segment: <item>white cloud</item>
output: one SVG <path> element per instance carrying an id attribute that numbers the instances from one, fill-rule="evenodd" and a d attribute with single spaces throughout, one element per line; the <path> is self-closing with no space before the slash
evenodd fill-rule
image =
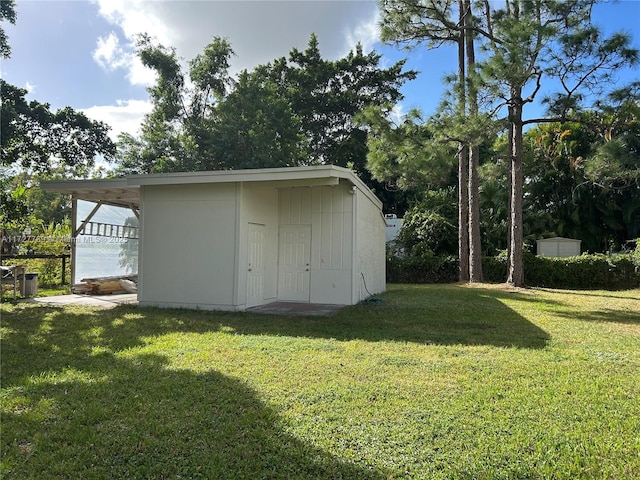
<path id="1" fill-rule="evenodd" d="M 95 0 L 99 7 L 99 14 L 115 27 L 127 42 L 126 51 L 132 52 L 136 36 L 141 33 L 147 33 L 167 47 L 175 47 L 179 56 L 187 60 L 202 52 L 213 36 L 225 37 L 229 40 L 236 54 L 232 61 L 231 73 L 236 73 L 242 69 L 251 69 L 257 65 L 287 55 L 293 47 L 304 49 L 312 32 L 317 34 L 323 56 L 327 58 L 337 58 L 344 55 L 360 41 L 367 53 L 378 38 L 377 25 L 377 7 L 375 1 L 159 1 L 123 0 Z M 131 82 L 142 83 L 149 80 L 142 73 L 144 67 L 131 61 L 127 65 L 128 77 Z"/>
<path id="2" fill-rule="evenodd" d="M 115 141 L 120 133 L 128 133 L 134 135 L 138 135 L 140 126 L 145 115 L 151 112 L 152 106 L 150 102 L 143 100 L 118 100 L 116 105 L 96 106 L 81 110 L 91 119 L 105 122 L 112 127 L 109 135 Z"/>
<path id="3" fill-rule="evenodd" d="M 28 81 L 27 81 L 24 88 L 27 90 L 27 94 L 31 94 L 35 92 L 36 88 L 36 86 L 30 82 Z"/>
<path id="4" fill-rule="evenodd" d="M 115 32 L 111 31 L 107 37 L 98 37 L 97 42 L 97 47 L 93 54 L 93 60 L 106 70 L 113 70 L 127 65 L 129 61 L 127 57 L 127 54 L 120 45 L 120 41 Z"/>
<path id="5" fill-rule="evenodd" d="M 128 69 L 127 77 L 132 85 L 150 86 L 154 84 L 157 77 L 156 73 L 150 69 L 144 66 L 138 57 L 131 54 L 130 61 L 127 65 Z"/>
<path id="6" fill-rule="evenodd" d="M 92 55 L 95 62 L 107 71 L 112 71 L 123 67 L 127 72 L 127 77 L 132 85 L 137 85 L 150 86 L 155 82 L 156 74 L 152 70 L 145 67 L 134 53 L 133 47 L 133 43 L 122 45 L 116 33 L 112 31 L 105 37 L 98 37 L 97 42 L 97 46 Z"/>
<path id="7" fill-rule="evenodd" d="M 135 54 L 135 43 L 139 34 L 146 33 L 160 42 L 167 45 L 171 45 L 175 38 L 165 24 L 166 22 L 155 14 L 155 10 L 162 2 L 153 2 L 137 0 L 95 0 L 99 8 L 99 14 L 119 30 L 125 41 L 121 41 L 117 33 L 113 31 L 106 37 L 97 37 L 97 47 L 93 54 L 93 58 L 99 65 L 108 70 L 123 68 L 127 70 L 127 78 L 131 84 L 147 86 L 152 85 L 155 81 L 156 76 L 154 72 L 144 66 Z"/>
<path id="8" fill-rule="evenodd" d="M 137 34 L 146 33 L 156 38 L 162 43 L 169 43 L 175 39 L 166 25 L 166 21 L 156 14 L 159 7 L 161 12 L 163 2 L 157 1 L 127 0 L 95 0 L 99 7 L 99 14 L 105 18 L 110 23 L 119 27 L 126 38 L 130 41 L 134 41 Z M 180 4 L 187 4 L 190 2 L 174 2 Z"/>
<path id="9" fill-rule="evenodd" d="M 392 109 L 389 113 L 389 118 L 394 124 L 399 125 L 404 122 L 406 114 L 404 111 L 404 107 L 402 103 L 397 103 L 399 104 L 394 105 Z"/>
<path id="10" fill-rule="evenodd" d="M 365 19 L 351 31 L 347 32 L 346 37 L 349 50 L 353 49 L 357 43 L 361 43 L 364 51 L 366 54 L 374 48 L 375 43 L 379 42 L 380 36 L 380 29 L 379 24 L 380 18 L 379 11 L 376 9 L 369 18 Z"/>

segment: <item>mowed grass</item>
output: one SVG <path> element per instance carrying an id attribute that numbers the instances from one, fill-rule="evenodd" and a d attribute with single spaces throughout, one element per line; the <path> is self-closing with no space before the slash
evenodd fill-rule
<path id="1" fill-rule="evenodd" d="M 109 310 L 17 304 L 2 304 L 2 432 L 2 479 L 206 478 L 211 479 L 529 479 L 640 479 L 640 292 L 510 290 L 502 286 L 420 286 L 390 285 L 381 305 L 360 305 L 347 308 L 331 318 L 291 317 L 153 309 L 124 306 Z"/>

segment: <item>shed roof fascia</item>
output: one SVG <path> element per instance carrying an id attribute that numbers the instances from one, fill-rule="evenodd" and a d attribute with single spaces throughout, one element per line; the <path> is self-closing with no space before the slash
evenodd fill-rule
<path id="1" fill-rule="evenodd" d="M 334 185 L 338 183 L 330 179 L 343 179 L 347 180 L 360 189 L 373 203 L 382 209 L 382 203 L 364 183 L 349 169 L 333 165 L 320 165 L 316 166 L 290 167 L 259 169 L 192 172 L 181 172 L 130 176 L 126 178 L 129 185 L 145 186 L 158 185 L 202 184 L 209 183 L 262 182 L 284 187 L 293 185 L 293 182 L 301 182 L 302 186 L 306 180 L 308 185 Z M 322 179 L 329 179 L 325 184 Z"/>
<path id="2" fill-rule="evenodd" d="M 127 178 L 123 177 L 121 178 L 99 179 L 75 180 L 56 180 L 44 181 L 41 183 L 41 187 L 46 190 L 53 191 L 71 190 L 75 189 L 80 190 L 86 190 L 93 189 L 97 190 L 102 189 L 126 189 L 132 186 L 128 185 Z"/>
<path id="3" fill-rule="evenodd" d="M 276 186 L 288 187 L 300 181 L 300 185 L 336 185 L 339 179 L 345 179 L 362 191 L 373 203 L 382 208 L 382 203 L 361 180 L 349 169 L 332 165 L 314 166 L 218 171 L 190 172 L 181 172 L 161 174 L 135 175 L 112 179 L 53 181 L 42 182 L 41 187 L 46 190 L 54 191 L 92 200 L 102 194 L 124 200 L 126 195 L 128 201 L 137 200 L 141 186 L 251 182 L 262 182 Z"/>
<path id="4" fill-rule="evenodd" d="M 300 180 L 335 176 L 339 172 L 344 171 L 352 173 L 348 170 L 330 165 L 322 166 L 291 167 L 277 168 L 234 170 L 166 173 L 143 175 L 134 175 L 126 177 L 128 185 L 168 185 L 212 183 L 258 182 L 292 180 Z"/>

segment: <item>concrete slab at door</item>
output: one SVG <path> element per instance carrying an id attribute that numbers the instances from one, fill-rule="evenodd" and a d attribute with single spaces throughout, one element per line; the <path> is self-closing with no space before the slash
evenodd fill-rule
<path id="1" fill-rule="evenodd" d="M 278 299 L 286 301 L 308 302 L 310 298 L 310 265 L 311 225 L 289 225 L 280 227 L 279 233 L 278 280 Z"/>
<path id="2" fill-rule="evenodd" d="M 249 224 L 248 233 L 248 254 L 247 277 L 247 308 L 263 304 L 264 299 L 264 279 L 265 267 L 264 254 L 266 233 L 264 225 L 254 224 Z"/>

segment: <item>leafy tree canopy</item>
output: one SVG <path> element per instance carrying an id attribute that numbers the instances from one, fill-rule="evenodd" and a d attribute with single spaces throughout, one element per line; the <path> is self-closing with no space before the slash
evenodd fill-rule
<path id="1" fill-rule="evenodd" d="M 48 211 L 46 223 L 53 214 L 59 200 L 40 195 L 40 201 L 32 188 L 35 179 L 40 175 L 64 177 L 87 177 L 92 173 L 97 155 L 109 161 L 115 153 L 115 145 L 107 135 L 109 127 L 101 122 L 92 121 L 83 114 L 68 107 L 52 112 L 49 104 L 26 100 L 27 91 L 0 79 L 1 108 L 0 113 L 0 200 L 3 207 L 0 216 L 4 229 L 33 220 L 33 212 Z M 1 0 L 0 5 L 0 20 L 15 23 L 16 19 L 15 4 L 14 0 Z M 5 30 L 0 27 L 0 57 L 8 58 L 11 52 Z"/>
<path id="2" fill-rule="evenodd" d="M 204 52 L 189 62 L 188 81 L 174 49 L 155 44 L 146 36 L 140 37 L 138 54 L 144 63 L 158 73 L 158 83 L 149 89 L 155 109 L 146 118 L 139 138 L 121 136 L 118 155 L 121 173 L 137 173 L 271 167 L 330 163 L 352 167 L 366 178 L 366 131 L 354 122 L 354 117 L 367 106 L 395 103 L 402 97 L 399 90 L 404 82 L 415 77 L 415 72 L 402 72 L 403 61 L 385 69 L 379 68 L 380 54 L 364 54 L 360 46 L 341 59 L 331 61 L 321 58 L 317 36 L 312 35 L 306 50 L 292 49 L 288 58 L 279 58 L 252 71 L 243 71 L 234 80 L 228 75 L 229 61 L 234 52 L 227 40 L 215 36 Z"/>
<path id="3" fill-rule="evenodd" d="M 411 111 L 397 122 L 390 118 L 384 109 L 374 107 L 366 110 L 357 118 L 369 126 L 367 166 L 376 180 L 389 183 L 403 189 L 413 188 L 423 190 L 448 185 L 454 176 L 455 145 L 441 138 L 437 129 L 430 123 L 426 123 L 422 120 L 418 111 Z"/>
<path id="4" fill-rule="evenodd" d="M 68 107 L 52 112 L 49 104 L 25 100 L 27 91 L 9 84 L 0 78 L 0 85 L 2 101 L 0 124 L 0 152 L 3 167 L 14 166 L 37 172 L 50 172 L 60 166 L 66 167 L 71 174 L 81 175 L 94 165 L 96 155 L 102 155 L 106 160 L 111 159 L 115 152 L 115 147 L 107 134 L 109 128 L 106 124 L 88 119 L 84 114 Z"/>
<path id="5" fill-rule="evenodd" d="M 15 0 L 2 0 L 0 3 L 0 21 L 7 21 L 14 25 L 16 20 L 15 4 Z M 4 28 L 0 27 L 0 58 L 10 58 L 11 50 L 9 43 L 8 38 L 4 30 Z"/>

